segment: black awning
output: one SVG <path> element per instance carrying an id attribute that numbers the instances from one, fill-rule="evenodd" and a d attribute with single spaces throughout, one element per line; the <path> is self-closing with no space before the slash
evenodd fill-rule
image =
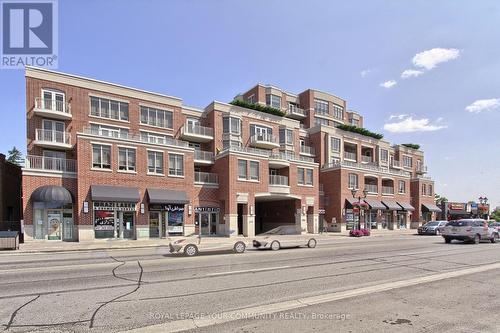
<path id="1" fill-rule="evenodd" d="M 38 188 L 32 193 L 31 198 L 33 202 L 42 202 L 58 204 L 62 205 L 67 204 L 71 204 L 73 201 L 71 193 L 65 188 L 60 186 L 47 185 L 49 186 L 43 186 Z"/>
<path id="2" fill-rule="evenodd" d="M 403 202 L 397 202 L 401 207 L 403 210 L 410 211 L 414 211 L 415 209 L 411 204 Z"/>
<path id="3" fill-rule="evenodd" d="M 400 210 L 401 208 L 402 207 L 398 205 L 396 201 L 390 200 L 383 200 L 382 203 L 386 206 L 388 210 Z"/>
<path id="4" fill-rule="evenodd" d="M 375 210 L 386 210 L 386 207 L 380 201 L 372 199 L 364 199 L 365 202 L 369 205 L 370 209 Z"/>
<path id="5" fill-rule="evenodd" d="M 189 199 L 185 191 L 181 191 L 162 189 L 156 189 L 148 188 L 147 190 L 149 199 L 149 203 L 154 204 L 185 204 L 189 203 Z"/>
<path id="6" fill-rule="evenodd" d="M 346 198 L 345 208 L 350 209 L 354 208 L 353 207 L 353 204 L 357 202 L 358 202 L 358 200 L 354 198 Z"/>
<path id="7" fill-rule="evenodd" d="M 441 209 L 437 206 L 434 204 L 424 204 L 423 202 L 422 206 L 422 210 L 424 211 L 431 212 L 441 212 Z"/>
<path id="8" fill-rule="evenodd" d="M 119 202 L 123 202 L 136 203 L 140 201 L 139 189 L 134 187 L 106 186 L 108 185 L 91 185 L 91 197 L 93 201 Z"/>

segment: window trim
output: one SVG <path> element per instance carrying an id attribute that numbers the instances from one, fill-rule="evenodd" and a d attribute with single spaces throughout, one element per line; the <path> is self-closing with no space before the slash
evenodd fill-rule
<path id="1" fill-rule="evenodd" d="M 161 109 L 157 107 L 155 107 L 144 105 L 139 105 L 139 125 L 142 126 L 147 126 L 155 128 L 158 128 L 166 130 L 173 130 L 174 126 L 174 114 L 173 110 L 167 109 Z M 168 112 L 169 113 L 171 114 L 171 127 L 163 126 L 159 126 L 158 123 L 158 111 L 160 111 L 165 112 L 165 116 Z M 149 124 L 149 116 L 150 110 L 154 110 L 156 115 L 156 123 L 154 124 Z M 143 108 L 147 109 L 147 119 L 146 123 L 143 122 L 142 115 Z M 167 118 L 165 117 L 165 125 L 167 125 Z"/>
<path id="2" fill-rule="evenodd" d="M 165 168 L 164 151 L 159 150 L 147 149 L 147 174 L 150 175 L 164 176 L 165 174 Z M 158 168 L 156 164 L 157 159 L 156 154 L 162 154 L 162 166 L 163 172 L 161 173 L 156 172 L 156 171 Z M 154 163 L 154 167 L 153 165 L 154 171 L 150 171 L 149 159 L 149 155 L 150 153 L 154 153 L 155 154 Z"/>
<path id="3" fill-rule="evenodd" d="M 136 147 L 124 146 L 119 145 L 117 146 L 118 150 L 118 172 L 129 173 L 137 173 L 137 149 Z M 126 169 L 120 169 L 120 150 L 125 148 L 126 152 Z M 133 170 L 129 170 L 128 161 L 128 151 L 133 149 L 134 153 L 134 168 Z"/>
<path id="4" fill-rule="evenodd" d="M 89 112 L 88 116 L 92 118 L 109 120 L 110 121 L 117 121 L 119 122 L 130 123 L 130 102 L 110 97 L 101 96 L 97 95 L 89 94 L 89 103 L 88 101 L 89 108 Z M 101 110 L 101 101 L 104 99 L 110 101 L 110 107 L 108 111 L 111 116 L 111 102 L 118 102 L 118 119 L 110 117 L 103 117 Z M 92 115 L 92 98 L 97 98 L 99 101 L 99 115 Z M 127 104 L 127 120 L 121 119 L 121 114 L 120 105 L 122 104 Z"/>
<path id="5" fill-rule="evenodd" d="M 184 154 L 178 153 L 174 153 L 168 152 L 168 175 L 169 177 L 173 177 L 184 178 L 185 174 L 185 163 Z M 171 173 L 171 161 L 170 159 L 172 156 L 179 157 L 179 155 L 182 161 L 181 163 L 182 167 L 181 172 L 179 175 L 177 165 L 179 160 L 175 160 L 175 173 Z"/>
<path id="6" fill-rule="evenodd" d="M 112 144 L 102 143 L 93 143 L 91 142 L 92 149 L 91 150 L 91 169 L 94 170 L 99 170 L 99 171 L 103 170 L 107 170 L 112 171 Z M 102 147 L 107 147 L 110 149 L 109 154 L 110 159 L 109 168 L 104 168 L 103 165 L 103 154 Z M 100 152 L 101 166 L 95 166 L 94 159 L 94 146 L 99 146 L 101 147 Z"/>
<path id="7" fill-rule="evenodd" d="M 352 189 L 359 190 L 359 175 L 355 173 L 348 173 L 348 189 Z M 351 176 L 355 176 L 356 182 L 355 181 L 355 186 L 351 186 L 350 182 L 350 178 Z"/>

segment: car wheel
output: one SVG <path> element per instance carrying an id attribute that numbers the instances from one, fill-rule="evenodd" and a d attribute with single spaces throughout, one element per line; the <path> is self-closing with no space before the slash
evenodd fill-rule
<path id="1" fill-rule="evenodd" d="M 490 239 L 491 243 L 496 243 L 498 241 L 499 237 L 499 236 L 498 234 L 494 234 L 492 238 Z"/>
<path id="2" fill-rule="evenodd" d="M 307 244 L 307 246 L 310 248 L 315 248 L 317 243 L 317 242 L 314 238 L 310 238 Z"/>
<path id="3" fill-rule="evenodd" d="M 445 243 L 449 244 L 450 242 L 451 244 L 452 239 L 448 237 L 445 237 Z"/>
<path id="4" fill-rule="evenodd" d="M 280 243 L 277 241 L 273 241 L 271 244 L 270 248 L 274 251 L 276 251 L 280 249 Z"/>
<path id="5" fill-rule="evenodd" d="M 244 253 L 246 248 L 245 244 L 243 242 L 239 241 L 237 242 L 236 242 L 233 248 L 233 251 L 236 253 Z"/>
<path id="6" fill-rule="evenodd" d="M 480 237 L 477 233 L 474 237 L 473 242 L 475 244 L 479 244 L 480 240 Z"/>
<path id="7" fill-rule="evenodd" d="M 198 247 L 197 249 L 196 245 L 190 244 L 184 248 L 184 253 L 185 255 L 190 257 L 195 256 L 198 254 Z"/>

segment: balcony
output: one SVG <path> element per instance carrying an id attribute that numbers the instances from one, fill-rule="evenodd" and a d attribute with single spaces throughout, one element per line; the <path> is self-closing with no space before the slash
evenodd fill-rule
<path id="1" fill-rule="evenodd" d="M 327 163 L 323 165 L 322 170 L 329 169 L 347 168 L 355 170 L 365 170 L 385 174 L 401 176 L 410 177 L 411 173 L 407 171 L 399 170 L 388 168 L 381 167 L 375 164 L 369 163 L 358 163 L 345 160 L 341 162 L 337 162 Z"/>
<path id="2" fill-rule="evenodd" d="M 250 139 L 250 145 L 257 148 L 271 149 L 280 147 L 280 145 L 276 137 L 272 135 L 266 134 L 255 134 L 257 135 L 253 135 Z"/>
<path id="3" fill-rule="evenodd" d="M 214 154 L 211 152 L 207 151 L 195 150 L 194 153 L 194 164 L 197 165 L 209 165 L 214 164 Z"/>
<path id="4" fill-rule="evenodd" d="M 35 139 L 34 144 L 41 147 L 55 149 L 72 149 L 71 141 L 71 137 L 69 133 L 65 132 L 50 130 L 36 129 L 35 135 Z"/>
<path id="5" fill-rule="evenodd" d="M 348 160 L 356 162 L 357 161 L 357 157 L 355 152 L 344 151 L 344 158 Z"/>
<path id="6" fill-rule="evenodd" d="M 375 184 L 365 184 L 365 189 L 368 193 L 373 194 L 378 194 L 378 186 Z"/>
<path id="7" fill-rule="evenodd" d="M 27 170 L 36 170 L 53 172 L 70 173 L 76 173 L 76 160 L 39 156 L 31 155 L 27 155 L 26 157 L 24 169 Z"/>
<path id="8" fill-rule="evenodd" d="M 370 156 L 362 155 L 361 158 L 362 163 L 373 163 L 373 158 Z"/>
<path id="9" fill-rule="evenodd" d="M 284 152 L 280 152 L 278 153 L 274 153 L 269 156 L 269 167 L 277 169 L 290 166 L 290 160 L 294 158 L 292 154 Z"/>
<path id="10" fill-rule="evenodd" d="M 392 186 L 382 186 L 382 195 L 393 195 L 394 193 L 394 187 Z"/>
<path id="11" fill-rule="evenodd" d="M 305 146 L 300 146 L 300 154 L 302 155 L 311 156 L 315 156 L 315 149 L 313 147 Z"/>
<path id="12" fill-rule="evenodd" d="M 286 114 L 287 117 L 298 120 L 301 120 L 306 118 L 306 111 L 292 104 L 290 104 Z"/>
<path id="13" fill-rule="evenodd" d="M 188 141 L 197 142 L 202 142 L 200 143 L 212 141 L 214 137 L 213 129 L 208 127 L 204 127 L 199 125 L 185 124 L 181 129 L 181 138 Z"/>
<path id="14" fill-rule="evenodd" d="M 218 185 L 219 183 L 218 178 L 218 174 L 212 173 L 203 172 L 199 172 L 195 171 L 194 174 L 195 177 L 194 182 L 196 184 Z"/>
<path id="15" fill-rule="evenodd" d="M 417 174 L 422 174 L 420 175 L 427 173 L 427 166 L 417 166 L 416 171 Z"/>
<path id="16" fill-rule="evenodd" d="M 72 118 L 70 104 L 67 104 L 62 101 L 50 99 L 44 99 L 37 97 L 35 100 L 35 106 L 33 112 L 37 115 L 49 118 L 54 119 L 68 120 Z"/>
<path id="17" fill-rule="evenodd" d="M 269 175 L 269 184 L 268 188 L 270 193 L 286 194 L 290 194 L 290 189 L 289 185 L 288 178 L 287 176 L 277 175 Z"/>
<path id="18" fill-rule="evenodd" d="M 402 169 L 400 162 L 401 161 L 395 160 L 393 160 L 390 166 L 393 168 L 398 169 Z"/>

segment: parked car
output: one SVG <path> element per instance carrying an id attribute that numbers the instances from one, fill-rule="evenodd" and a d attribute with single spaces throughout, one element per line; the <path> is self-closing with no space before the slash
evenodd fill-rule
<path id="1" fill-rule="evenodd" d="M 270 249 L 275 251 L 284 248 L 306 246 L 310 248 L 316 247 L 317 241 L 309 235 L 303 235 L 298 233 L 295 225 L 286 225 L 277 227 L 259 235 L 257 235 L 253 241 L 253 247 L 260 249 Z"/>
<path id="2" fill-rule="evenodd" d="M 488 223 L 489 221 L 489 226 L 496 229 L 496 230 L 500 232 L 500 222 L 497 222 L 493 220 L 493 221 L 490 222 L 489 220 Z"/>
<path id="3" fill-rule="evenodd" d="M 442 232 L 440 228 L 444 227 L 448 222 L 449 221 L 431 221 L 429 222 L 428 222 L 424 225 L 419 227 L 418 230 L 418 234 L 421 235 L 438 235 Z"/>
<path id="4" fill-rule="evenodd" d="M 452 221 L 445 227 L 443 229 L 442 235 L 446 243 L 451 243 L 453 239 L 470 242 L 477 244 L 481 241 L 488 240 L 493 243 L 497 242 L 499 238 L 499 233 L 497 229 L 489 226 L 485 220 L 481 219 L 462 219 L 460 220 Z"/>
<path id="5" fill-rule="evenodd" d="M 202 252 L 231 250 L 235 253 L 241 253 L 245 252 L 247 245 L 247 240 L 237 237 L 233 238 L 225 237 L 205 237 L 197 235 L 191 235 L 176 240 L 172 240 L 169 244 L 170 253 L 182 253 L 187 256 L 195 256 Z"/>

